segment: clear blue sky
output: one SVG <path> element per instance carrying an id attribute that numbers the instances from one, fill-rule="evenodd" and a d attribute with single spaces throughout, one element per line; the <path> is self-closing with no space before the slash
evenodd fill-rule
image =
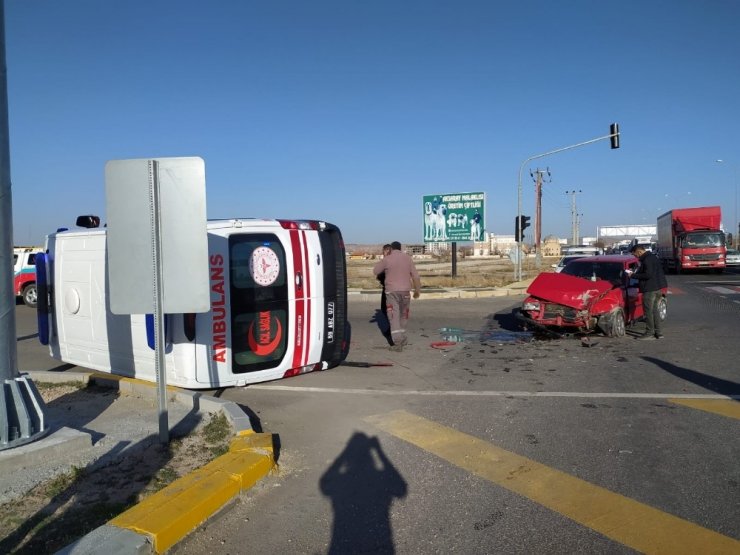
<path id="1" fill-rule="evenodd" d="M 200 155 L 206 163 L 208 217 L 274 217 L 323 219 L 341 226 L 347 243 L 423 242 L 422 197 L 431 193 L 486 192 L 486 231 L 513 234 L 519 165 L 530 156 L 605 135 L 611 122 L 620 123 L 622 148 L 613 151 L 605 140 L 526 164 L 522 181 L 524 214 L 534 214 L 534 192 L 529 170 L 548 167 L 552 175 L 543 196 L 543 233 L 570 237 L 572 208 L 566 191 L 575 190 L 582 235 L 595 235 L 597 225 L 653 224 L 657 215 L 673 207 L 722 204 L 727 230 L 735 224 L 740 168 L 740 2 L 733 0 L 522 1 L 410 0 L 339 1 L 163 0 L 6 0 L 6 38 L 15 244 L 41 244 L 45 234 L 87 212 L 105 216 L 104 165 L 110 159 Z"/>

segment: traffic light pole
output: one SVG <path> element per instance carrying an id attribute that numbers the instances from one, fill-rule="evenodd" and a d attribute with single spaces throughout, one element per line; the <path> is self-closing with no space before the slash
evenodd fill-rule
<path id="1" fill-rule="evenodd" d="M 5 50 L 5 28 L 4 3 L 0 2 L 0 450 L 10 449 L 39 439 L 51 430 L 44 413 L 44 401 L 28 376 L 19 374 L 17 363 L 17 333 L 13 279 L 12 198 L 11 189 L 6 55 Z"/>
<path id="2" fill-rule="evenodd" d="M 522 210 L 522 175 L 525 165 L 530 161 L 576 148 L 607 139 L 611 139 L 612 143 L 612 148 L 619 148 L 619 138 L 620 134 L 617 124 L 612 124 L 610 130 L 610 134 L 572 145 L 560 148 L 532 156 L 524 160 L 520 166 L 518 176 L 518 197 L 517 214 L 521 216 Z M 523 255 L 522 248 L 523 236 L 522 238 L 521 217 L 518 221 L 518 234 L 517 249 L 518 251 L 516 259 L 517 261 L 515 275 L 515 280 L 520 282 L 523 278 L 522 271 L 522 261 Z"/>

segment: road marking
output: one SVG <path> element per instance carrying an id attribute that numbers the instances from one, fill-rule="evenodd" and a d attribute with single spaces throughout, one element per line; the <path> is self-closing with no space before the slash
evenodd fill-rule
<path id="1" fill-rule="evenodd" d="M 735 400 L 721 400 L 699 399 L 678 399 L 670 398 L 669 401 L 673 403 L 716 414 L 731 418 L 740 419 L 740 404 Z"/>
<path id="2" fill-rule="evenodd" d="M 364 420 L 386 432 L 437 456 L 469 472 L 552 510 L 615 541 L 643 553 L 693 554 L 698 553 L 740 553 L 740 542 L 736 540 L 677 517 L 498 447 L 490 443 L 403 411 L 394 412 L 369 417 Z"/>
<path id="3" fill-rule="evenodd" d="M 723 295 L 735 295 L 740 294 L 740 290 L 736 288 L 731 289 L 726 287 L 718 286 L 705 287 L 711 291 Z"/>
<path id="4" fill-rule="evenodd" d="M 573 392 L 539 392 L 517 391 L 477 391 L 455 390 L 387 390 L 379 389 L 345 388 L 302 387 L 279 385 L 249 384 L 248 389 L 283 391 L 306 393 L 327 393 L 384 395 L 395 396 L 403 395 L 420 396 L 463 396 L 486 397 L 540 397 L 544 398 L 555 397 L 586 398 L 669 399 L 699 399 L 740 400 L 740 395 L 702 394 L 647 393 Z"/>

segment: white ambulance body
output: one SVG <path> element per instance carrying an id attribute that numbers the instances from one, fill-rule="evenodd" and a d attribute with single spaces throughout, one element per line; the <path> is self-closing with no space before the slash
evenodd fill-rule
<path id="1" fill-rule="evenodd" d="M 338 227 L 322 222 L 249 219 L 214 220 L 207 223 L 211 309 L 208 313 L 165 315 L 166 383 L 192 389 L 210 389 L 272 380 L 336 366 L 347 357 L 350 329 L 347 317 L 346 271 L 344 244 Z M 37 273 L 44 267 L 46 280 L 39 287 L 39 336 L 42 343 L 48 343 L 52 357 L 71 364 L 150 381 L 156 380 L 152 332 L 145 315 L 112 315 L 109 306 L 105 229 L 61 231 L 47 237 L 45 256 L 41 257 Z"/>

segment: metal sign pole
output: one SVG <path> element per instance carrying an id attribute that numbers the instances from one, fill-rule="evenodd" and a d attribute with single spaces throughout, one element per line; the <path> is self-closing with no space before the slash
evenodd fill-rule
<path id="1" fill-rule="evenodd" d="M 150 204 L 152 228 L 152 257 L 154 271 L 153 278 L 154 310 L 153 314 L 155 338 L 155 368 L 157 385 L 158 407 L 159 437 L 161 443 L 168 444 L 169 438 L 168 413 L 167 409 L 166 386 L 165 338 L 164 327 L 163 298 L 162 248 L 161 227 L 160 195 L 158 170 L 159 166 L 157 160 L 149 160 L 149 166 Z"/>
<path id="2" fill-rule="evenodd" d="M 451 272 L 451 277 L 456 279 L 457 275 L 457 243 L 452 241 L 452 250 L 451 261 L 452 265 Z"/>

